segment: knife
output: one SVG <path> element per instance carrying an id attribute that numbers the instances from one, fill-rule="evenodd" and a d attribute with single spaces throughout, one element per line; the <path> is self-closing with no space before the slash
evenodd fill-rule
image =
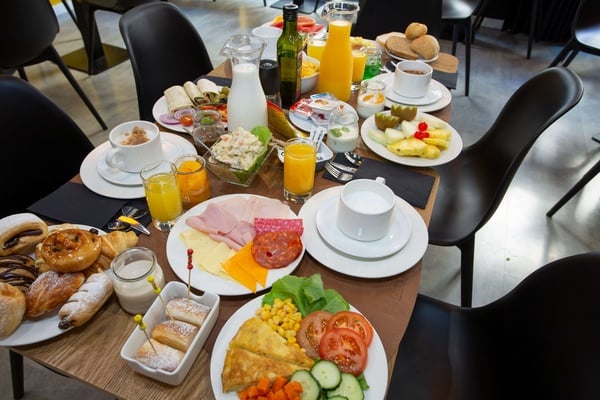
<path id="1" fill-rule="evenodd" d="M 357 168 L 351 167 L 340 163 L 334 162 L 332 160 L 331 164 L 337 168 L 343 171 L 348 172 L 353 174 L 357 172 Z"/>
<path id="2" fill-rule="evenodd" d="M 136 220 L 133 218 L 122 215 L 118 217 L 118 220 L 130 224 L 132 228 L 138 231 L 147 235 L 150 235 L 150 231 L 144 226 Z"/>

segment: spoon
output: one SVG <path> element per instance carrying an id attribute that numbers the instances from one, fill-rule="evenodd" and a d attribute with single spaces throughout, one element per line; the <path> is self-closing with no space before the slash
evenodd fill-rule
<path id="1" fill-rule="evenodd" d="M 142 210 L 135 208 L 137 207 L 129 206 L 123 206 L 121 210 L 123 215 L 127 216 L 128 217 L 136 219 L 136 220 L 145 216 L 148 212 L 147 210 Z"/>
<path id="2" fill-rule="evenodd" d="M 107 227 L 109 231 L 126 231 L 130 229 L 131 225 L 127 223 L 117 220 L 107 224 Z"/>
<path id="3" fill-rule="evenodd" d="M 354 165 L 358 167 L 360 167 L 361 166 L 363 162 L 363 158 L 358 154 L 352 151 L 351 151 L 343 153 L 345 154 L 346 159 Z"/>

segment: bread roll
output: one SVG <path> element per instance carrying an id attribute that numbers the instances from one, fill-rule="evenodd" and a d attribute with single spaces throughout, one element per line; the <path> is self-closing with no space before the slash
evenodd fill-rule
<path id="1" fill-rule="evenodd" d="M 30 213 L 22 213 L 10 215 L 0 219 L 0 256 L 4 256 L 14 254 L 27 254 L 32 252 L 37 244 L 45 238 L 48 233 L 48 227 L 46 223 L 34 214 Z"/>
<path id="2" fill-rule="evenodd" d="M 175 371 L 183 359 L 184 353 L 181 351 L 162 344 L 151 338 L 150 342 L 146 340 L 137 352 L 135 356 L 136 360 L 153 369 L 160 369 L 169 372 Z"/>
<path id="3" fill-rule="evenodd" d="M 434 58 L 438 55 L 440 50 L 440 46 L 438 40 L 433 36 L 429 35 L 425 35 L 420 37 L 413 40 L 410 46 L 411 50 L 420 55 L 424 60 L 430 60 Z"/>
<path id="4" fill-rule="evenodd" d="M 418 54 L 411 50 L 410 46 L 411 42 L 406 38 L 399 36 L 395 35 L 388 38 L 385 43 L 385 48 L 389 54 L 403 59 L 410 60 L 415 60 L 419 58 Z"/>
<path id="5" fill-rule="evenodd" d="M 7 283 L 0 282 L 0 338 L 7 337 L 12 334 L 22 321 L 26 310 L 26 303 L 25 296 L 21 290 Z"/>
<path id="6" fill-rule="evenodd" d="M 52 270 L 43 273 L 33 282 L 25 294 L 26 304 L 26 318 L 35 318 L 41 316 L 66 302 L 79 288 L 84 283 L 84 276 L 82 272 L 74 273 L 62 273 Z"/>
<path id="7" fill-rule="evenodd" d="M 97 234 L 81 229 L 66 229 L 50 233 L 43 241 L 40 250 L 40 254 L 46 264 L 51 268 L 59 272 L 78 272 L 84 270 L 94 263 L 100 254 L 102 245 L 101 240 Z"/>
<path id="8" fill-rule="evenodd" d="M 166 312 L 168 316 L 177 320 L 184 321 L 199 327 L 201 327 L 210 310 L 210 307 L 185 298 L 175 297 L 168 302 L 166 306 Z"/>
<path id="9" fill-rule="evenodd" d="M 102 306 L 110 297 L 113 292 L 113 286 L 111 278 L 104 272 L 96 272 L 88 277 L 83 284 L 68 300 L 60 309 L 58 315 L 60 320 L 58 325 L 60 329 L 66 329 L 82 325 L 90 319 Z"/>
<path id="10" fill-rule="evenodd" d="M 0 282 L 8 283 L 18 288 L 24 293 L 35 280 L 39 274 L 38 270 L 33 259 L 30 256 L 14 254 L 14 255 L 0 257 Z"/>
<path id="11" fill-rule="evenodd" d="M 161 343 L 185 352 L 187 351 L 199 329 L 198 327 L 187 322 L 175 320 L 167 320 L 158 324 L 153 328 L 151 337 Z"/>
<path id="12" fill-rule="evenodd" d="M 405 35 L 407 39 L 412 40 L 427 34 L 428 30 L 427 26 L 424 24 L 416 22 L 413 22 L 408 25 L 405 31 Z"/>

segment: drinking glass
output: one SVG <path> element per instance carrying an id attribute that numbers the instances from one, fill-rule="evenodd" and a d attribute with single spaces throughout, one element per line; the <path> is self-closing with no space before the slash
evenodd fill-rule
<path id="1" fill-rule="evenodd" d="M 380 74 L 382 66 L 382 62 L 381 58 L 382 54 L 380 49 L 376 47 L 368 47 L 366 50 L 366 63 L 364 72 L 363 79 L 369 79 Z"/>
<path id="2" fill-rule="evenodd" d="M 177 170 L 176 166 L 171 162 L 163 160 L 148 165 L 143 168 L 140 173 L 143 183 L 146 198 L 154 226 L 161 231 L 169 231 L 183 212 L 182 199 L 180 190 L 176 174 Z"/>
<path id="3" fill-rule="evenodd" d="M 312 194 L 314 183 L 314 179 L 316 163 L 316 144 L 311 139 L 305 138 L 294 138 L 287 141 L 284 148 L 284 177 L 283 182 L 285 199 L 295 203 L 305 203 Z"/>
<path id="4" fill-rule="evenodd" d="M 181 193 L 183 205 L 184 209 L 188 209 L 208 199 L 211 195 L 211 187 L 206 168 L 206 160 L 200 155 L 187 154 L 179 157 L 174 161 L 177 168 L 177 178 Z"/>
<path id="5" fill-rule="evenodd" d="M 357 90 L 360 88 L 360 84 L 363 79 L 365 68 L 367 56 L 366 55 L 366 47 L 362 46 L 352 50 L 352 57 L 353 61 L 352 68 L 352 83 L 351 90 Z"/>
<path id="6" fill-rule="evenodd" d="M 383 111 L 385 104 L 385 96 L 386 82 L 375 80 L 363 80 L 360 89 L 357 99 L 357 105 L 356 110 L 361 118 L 367 118 L 378 112 Z"/>
<path id="7" fill-rule="evenodd" d="M 315 32 L 308 35 L 307 46 L 307 55 L 316 59 L 320 61 L 324 50 L 327 38 L 327 32 Z"/>

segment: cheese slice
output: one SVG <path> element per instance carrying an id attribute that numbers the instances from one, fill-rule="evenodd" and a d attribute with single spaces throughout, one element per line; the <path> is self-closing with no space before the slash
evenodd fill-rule
<path id="1" fill-rule="evenodd" d="M 260 284 L 263 288 L 265 287 L 268 274 L 268 269 L 262 266 L 256 262 L 251 252 L 252 240 L 242 248 L 232 257 L 223 264 L 224 269 L 235 279 L 254 292 L 256 292 L 256 283 Z"/>
<path id="2" fill-rule="evenodd" d="M 190 229 L 179 234 L 186 247 L 193 250 L 192 260 L 194 264 L 203 270 L 214 275 L 228 279 L 233 279 L 222 267 L 220 264 L 237 253 L 228 247 L 225 243 L 219 242 L 214 240 L 207 234 L 194 229 Z"/>

